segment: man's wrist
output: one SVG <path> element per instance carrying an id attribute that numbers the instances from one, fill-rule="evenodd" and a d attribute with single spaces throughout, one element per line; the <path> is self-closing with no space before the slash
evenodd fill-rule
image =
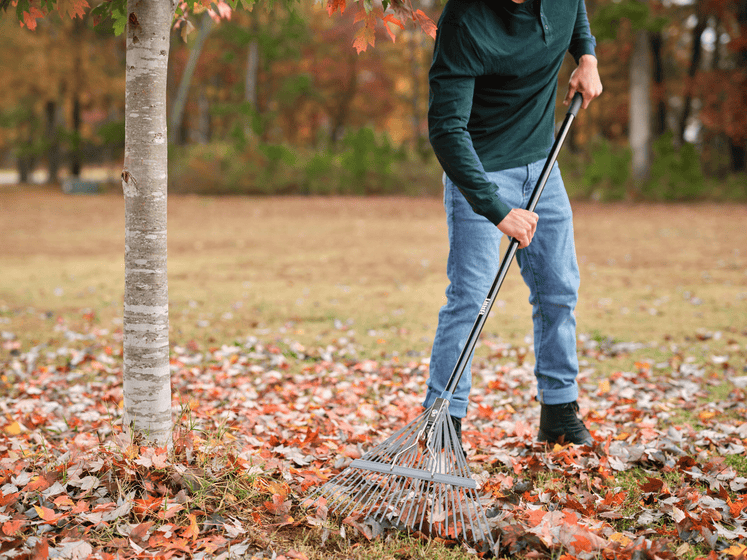
<path id="1" fill-rule="evenodd" d="M 598 62 L 596 56 L 589 54 L 583 54 L 579 59 L 578 64 L 579 66 L 586 65 L 592 65 L 596 67 Z"/>

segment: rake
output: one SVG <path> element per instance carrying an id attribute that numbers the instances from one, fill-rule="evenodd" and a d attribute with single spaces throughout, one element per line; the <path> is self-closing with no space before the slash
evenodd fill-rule
<path id="1" fill-rule="evenodd" d="M 328 511 L 344 517 L 356 511 L 377 523 L 447 539 L 462 540 L 478 548 L 497 552 L 486 514 L 449 413 L 449 403 L 464 371 L 518 247 L 518 241 L 512 238 L 496 276 L 443 393 L 433 404 L 415 419 L 332 478 L 303 503 L 308 507 L 324 497 Z M 582 103 L 582 94 L 576 93 L 555 140 L 542 172 L 533 191 L 526 209 L 533 212 L 570 127 Z"/>

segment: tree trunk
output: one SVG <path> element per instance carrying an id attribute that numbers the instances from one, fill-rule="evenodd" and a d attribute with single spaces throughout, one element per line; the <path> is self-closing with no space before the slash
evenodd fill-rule
<path id="1" fill-rule="evenodd" d="M 648 31 L 641 29 L 636 32 L 634 48 L 630 64 L 630 94 L 629 137 L 632 154 L 632 174 L 635 181 L 640 182 L 648 179 L 651 166 L 651 66 L 649 48 Z"/>
<path id="2" fill-rule="evenodd" d="M 685 143 L 685 134 L 689 118 L 691 113 L 694 84 L 694 78 L 699 68 L 702 52 L 702 36 L 707 27 L 707 17 L 702 13 L 701 4 L 698 3 L 696 9 L 698 19 L 692 33 L 692 47 L 689 67 L 685 84 L 685 96 L 683 102 L 683 109 L 680 120 L 678 133 L 680 143 Z"/>
<path id="3" fill-rule="evenodd" d="M 173 144 L 179 143 L 183 117 L 193 76 L 206 39 L 212 27 L 213 22 L 207 10 L 203 14 L 197 35 L 190 51 L 189 57 L 182 76 L 180 82 L 171 112 L 169 141 Z"/>
<path id="4" fill-rule="evenodd" d="M 661 31 L 650 32 L 650 43 L 652 55 L 653 67 L 653 77 L 656 109 L 654 119 L 653 132 L 655 137 L 661 136 L 666 130 L 666 94 L 664 78 L 664 71 L 662 53 L 663 38 Z"/>
<path id="5" fill-rule="evenodd" d="M 259 60 L 259 42 L 256 35 L 258 30 L 258 23 L 256 14 L 250 14 L 251 22 L 251 30 L 255 36 L 251 40 L 248 46 L 246 64 L 246 68 L 244 90 L 244 101 L 251 105 L 256 115 L 259 115 L 258 100 Z M 254 135 L 253 130 L 253 123 L 255 116 L 250 115 L 245 116 L 246 122 L 244 128 L 245 137 L 250 138 Z"/>
<path id="6" fill-rule="evenodd" d="M 124 431 L 139 441 L 160 446 L 170 446 L 172 426 L 169 360 L 167 254 L 167 139 L 166 90 L 170 29 L 175 9 L 171 0 L 128 0 L 128 21 L 126 51 L 125 153 L 122 180 L 125 202 L 125 253 L 124 350 Z"/>
<path id="7" fill-rule="evenodd" d="M 80 95 L 83 87 L 82 66 L 83 48 L 84 50 L 85 42 L 83 35 L 83 19 L 74 19 L 73 24 L 72 31 L 75 47 L 72 82 L 72 113 L 71 117 L 72 135 L 72 142 L 70 156 L 70 175 L 74 177 L 79 177 L 81 172 L 82 162 L 80 146 L 81 142 L 81 135 L 80 131 L 81 123 L 81 112 Z"/>
<path id="8" fill-rule="evenodd" d="M 738 138 L 729 138 L 732 168 L 732 171 L 739 173 L 747 171 L 747 140 L 742 136 Z M 736 18 L 742 35 L 741 39 L 744 39 L 744 34 L 747 33 L 747 0 L 741 0 L 737 2 L 736 11 Z M 738 68 L 747 76 L 747 47 L 744 40 L 742 40 L 736 55 L 736 63 Z M 747 95 L 743 94 L 742 104 L 747 100 Z"/>
<path id="9" fill-rule="evenodd" d="M 59 166 L 60 162 L 59 137 L 59 115 L 58 106 L 55 101 L 48 101 L 45 106 L 46 124 L 48 177 L 47 182 L 50 184 L 55 184 L 59 182 Z"/>

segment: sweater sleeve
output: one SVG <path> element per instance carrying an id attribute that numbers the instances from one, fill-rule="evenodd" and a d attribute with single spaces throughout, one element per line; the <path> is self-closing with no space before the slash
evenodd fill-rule
<path id="1" fill-rule="evenodd" d="M 594 37 L 591 33 L 586 9 L 584 0 L 578 0 L 578 4 L 577 15 L 571 42 L 568 50 L 575 60 L 577 64 L 582 55 L 589 54 L 596 56 L 595 51 L 596 41 Z"/>
<path id="2" fill-rule="evenodd" d="M 497 225 L 512 209 L 498 196 L 498 186 L 489 179 L 475 150 L 467 126 L 469 121 L 476 78 L 482 71 L 482 64 L 471 38 L 465 35 L 460 26 L 441 20 L 429 75 L 430 95 L 428 117 L 430 142 L 445 173 L 460 190 L 474 211 Z"/>

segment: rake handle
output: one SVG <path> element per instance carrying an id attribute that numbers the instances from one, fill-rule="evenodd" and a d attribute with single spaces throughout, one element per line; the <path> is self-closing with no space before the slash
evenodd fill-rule
<path id="1" fill-rule="evenodd" d="M 505 255 L 501 263 L 494 281 L 483 304 L 453 371 L 441 396 L 450 401 L 453 394 L 457 387 L 472 354 L 494 302 L 518 248 L 519 242 L 512 238 Z M 582 104 L 583 98 L 581 92 L 576 92 L 557 135 L 539 178 L 534 188 L 526 208 L 529 211 L 534 211 L 573 121 L 577 115 Z"/>

